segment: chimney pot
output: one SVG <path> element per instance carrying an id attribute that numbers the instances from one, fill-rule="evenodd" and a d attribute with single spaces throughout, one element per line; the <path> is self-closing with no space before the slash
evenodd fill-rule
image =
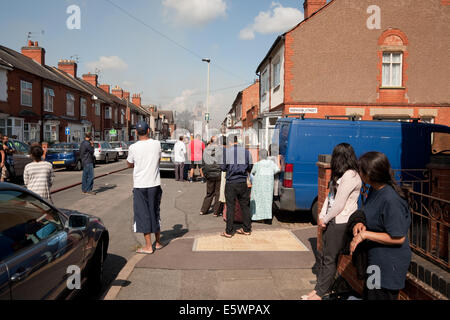
<path id="1" fill-rule="evenodd" d="M 30 40 L 28 40 L 28 47 L 32 47 L 33 46 L 33 42 Z"/>
<path id="2" fill-rule="evenodd" d="M 40 46 L 38 44 L 38 42 L 37 40 L 34 44 L 35 48 L 36 47 Z"/>

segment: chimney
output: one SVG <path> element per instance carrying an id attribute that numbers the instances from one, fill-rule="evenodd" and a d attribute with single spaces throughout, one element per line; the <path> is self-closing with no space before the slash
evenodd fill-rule
<path id="1" fill-rule="evenodd" d="M 77 64 L 74 60 L 70 60 L 64 59 L 65 60 L 60 60 L 58 63 L 58 69 L 65 72 L 75 78 L 77 77 Z"/>
<path id="2" fill-rule="evenodd" d="M 132 103 L 138 106 L 139 107 L 141 107 L 141 99 L 140 94 L 134 94 L 132 98 Z"/>
<path id="3" fill-rule="evenodd" d="M 34 42 L 30 40 L 29 40 L 27 45 L 26 47 L 22 47 L 21 52 L 24 56 L 26 56 L 31 59 L 43 66 L 45 66 L 45 49 L 38 46 L 38 42 Z"/>
<path id="4" fill-rule="evenodd" d="M 123 94 L 123 98 L 129 101 L 130 101 L 130 92 L 125 92 L 124 90 Z"/>
<path id="5" fill-rule="evenodd" d="M 98 87 L 107 93 L 110 93 L 110 85 L 104 84 L 102 85 L 101 85 Z"/>
<path id="6" fill-rule="evenodd" d="M 116 85 L 112 90 L 111 93 L 120 99 L 124 98 L 123 97 L 123 92 L 122 88 L 121 88 Z"/>
<path id="7" fill-rule="evenodd" d="M 82 79 L 86 82 L 96 87 L 97 87 L 98 83 L 98 75 L 89 73 L 87 74 L 82 75 Z"/>
<path id="8" fill-rule="evenodd" d="M 316 12 L 326 5 L 327 4 L 327 0 L 305 0 L 304 3 L 304 19 L 306 19 L 310 17 Z"/>

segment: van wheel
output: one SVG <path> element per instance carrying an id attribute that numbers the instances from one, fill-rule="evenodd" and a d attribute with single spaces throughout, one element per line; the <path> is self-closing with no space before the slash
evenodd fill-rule
<path id="1" fill-rule="evenodd" d="M 105 156 L 105 164 L 108 164 L 109 162 L 109 158 L 107 153 Z"/>
<path id="2" fill-rule="evenodd" d="M 317 225 L 318 219 L 318 201 L 315 201 L 311 209 L 311 217 L 312 223 L 313 225 Z"/>
<path id="3" fill-rule="evenodd" d="M 76 165 L 75 169 L 76 171 L 80 171 L 84 168 L 82 168 L 82 164 L 80 160 L 79 160 Z"/>

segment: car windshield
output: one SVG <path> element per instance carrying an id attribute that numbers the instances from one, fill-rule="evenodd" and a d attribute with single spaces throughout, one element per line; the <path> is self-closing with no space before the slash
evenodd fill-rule
<path id="1" fill-rule="evenodd" d="M 122 147 L 121 143 L 117 142 L 111 142 L 110 144 L 112 148 L 120 148 Z"/>
<path id="2" fill-rule="evenodd" d="M 172 143 L 161 143 L 161 148 L 163 152 L 169 152 L 169 153 L 173 151 L 174 147 L 174 144 Z"/>

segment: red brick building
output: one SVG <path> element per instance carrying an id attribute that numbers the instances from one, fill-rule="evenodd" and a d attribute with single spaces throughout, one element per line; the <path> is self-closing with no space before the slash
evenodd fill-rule
<path id="1" fill-rule="evenodd" d="M 450 7 L 439 0 L 420 1 L 346 0 L 304 0 L 305 19 L 283 35 L 279 36 L 257 69 L 261 84 L 260 96 L 261 114 L 260 128 L 272 128 L 278 117 L 306 115 L 311 118 L 323 118 L 327 116 L 352 116 L 364 120 L 404 120 L 419 118 L 424 121 L 450 125 L 450 60 L 447 55 L 450 50 Z"/>
<path id="2" fill-rule="evenodd" d="M 98 87 L 98 76 L 93 74 L 84 75 L 83 79 L 77 78 L 77 63 L 72 60 L 60 60 L 56 69 L 45 64 L 45 50 L 36 42 L 29 41 L 27 46 L 23 47 L 20 53 L 0 45 L 0 132 L 26 142 L 43 141 L 55 142 L 60 141 L 80 142 L 85 132 L 93 132 L 96 139 L 110 139 L 109 133 L 111 129 L 116 129 L 118 134 L 115 138 L 127 141 L 132 137 L 132 128 L 138 119 L 148 120 L 148 114 L 145 110 L 129 101 L 130 94 L 126 92 L 123 96 L 112 95 L 109 91 L 109 86 Z M 66 128 L 70 128 L 70 134 L 66 135 Z"/>

